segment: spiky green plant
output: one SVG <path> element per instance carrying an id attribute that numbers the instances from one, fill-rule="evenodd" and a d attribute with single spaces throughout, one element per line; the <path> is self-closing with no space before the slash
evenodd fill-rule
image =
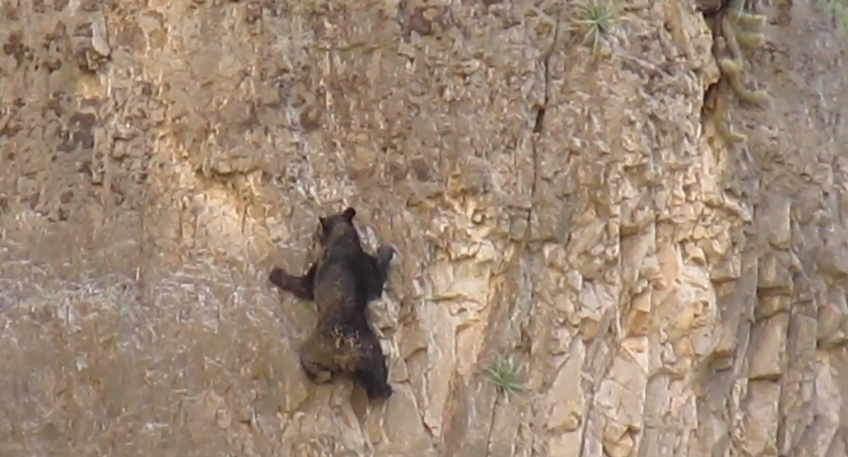
<path id="1" fill-rule="evenodd" d="M 619 6 L 616 0 L 584 0 L 575 5 L 573 16 L 570 20 L 571 24 L 570 29 L 578 34 L 582 45 L 586 45 L 591 43 L 592 55 L 596 54 L 602 37 L 608 33 L 619 21 Z"/>
<path id="2" fill-rule="evenodd" d="M 493 365 L 484 370 L 483 376 L 496 387 L 498 391 L 506 395 L 513 393 L 525 392 L 527 389 L 526 384 L 521 375 L 522 365 L 511 358 L 505 357 L 499 357 Z"/>

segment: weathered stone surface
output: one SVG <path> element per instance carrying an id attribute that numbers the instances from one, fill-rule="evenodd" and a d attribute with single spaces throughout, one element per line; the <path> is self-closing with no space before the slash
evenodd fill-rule
<path id="1" fill-rule="evenodd" d="M 594 50 L 581 41 L 580 3 L 549 0 L 483 1 L 103 1 L 35 0 L 0 4 L 0 332 L 0 455 L 491 456 L 845 456 L 848 398 L 848 220 L 846 137 L 843 40 L 824 7 L 802 2 L 753 2 L 768 19 L 765 45 L 746 59 L 746 84 L 768 90 L 775 102 L 765 111 L 731 104 L 730 121 L 746 126 L 747 144 L 727 146 L 706 113 L 705 94 L 720 75 L 712 54 L 713 36 L 695 5 L 714 10 L 710 1 L 625 1 Z M 318 387 L 304 380 L 296 350 L 314 323 L 313 306 L 275 293 L 265 281 L 272 263 L 302 269 L 316 216 L 346 204 L 355 206 L 367 246 L 389 241 L 399 250 L 385 294 L 369 312 L 387 355 L 395 393 L 387 404 L 370 404 L 349 380 Z M 487 370 L 506 357 L 521 363 L 517 393 L 495 387 Z"/>

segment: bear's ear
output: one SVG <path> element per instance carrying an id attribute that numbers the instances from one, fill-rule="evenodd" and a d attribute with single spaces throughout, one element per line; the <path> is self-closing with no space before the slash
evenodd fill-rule
<path id="1" fill-rule="evenodd" d="M 352 222 L 353 219 L 356 214 L 356 210 L 352 207 L 348 207 L 343 211 L 342 215 L 348 222 Z"/>
<path id="2" fill-rule="evenodd" d="M 329 227 L 328 226 L 328 220 L 324 217 L 319 216 L 319 220 L 322 230 L 326 232 Z"/>

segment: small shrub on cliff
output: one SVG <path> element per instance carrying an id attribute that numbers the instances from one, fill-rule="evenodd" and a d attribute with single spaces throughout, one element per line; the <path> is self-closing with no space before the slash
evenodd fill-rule
<path id="1" fill-rule="evenodd" d="M 575 5 L 572 17 L 569 19 L 570 23 L 569 30 L 578 34 L 581 44 L 587 45 L 591 43 L 592 52 L 593 56 L 597 51 L 602 37 L 610 31 L 619 21 L 619 7 L 615 0 L 584 0 Z"/>
<path id="2" fill-rule="evenodd" d="M 483 373 L 484 378 L 493 384 L 503 394 L 508 395 L 511 393 L 525 392 L 527 390 L 526 385 L 521 375 L 522 365 L 511 358 L 503 357 L 499 357 L 493 365 L 486 369 Z"/>

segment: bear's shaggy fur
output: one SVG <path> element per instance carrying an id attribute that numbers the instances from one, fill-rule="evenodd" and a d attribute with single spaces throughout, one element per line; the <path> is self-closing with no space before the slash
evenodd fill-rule
<path id="1" fill-rule="evenodd" d="M 318 250 L 306 273 L 295 277 L 279 267 L 273 268 L 269 276 L 269 281 L 282 290 L 293 294 L 299 298 L 315 302 L 318 313 L 317 327 L 300 349 L 300 363 L 307 377 L 315 383 L 328 383 L 337 375 L 349 376 L 362 386 L 370 399 L 386 399 L 394 392 L 388 382 L 388 371 L 385 358 L 377 337 L 366 318 L 366 307 L 369 302 L 381 296 L 388 273 L 389 264 L 394 255 L 394 248 L 388 245 L 379 246 L 376 257 L 364 252 L 353 221 L 356 211 L 349 207 L 340 213 L 320 218 L 313 240 Z"/>

